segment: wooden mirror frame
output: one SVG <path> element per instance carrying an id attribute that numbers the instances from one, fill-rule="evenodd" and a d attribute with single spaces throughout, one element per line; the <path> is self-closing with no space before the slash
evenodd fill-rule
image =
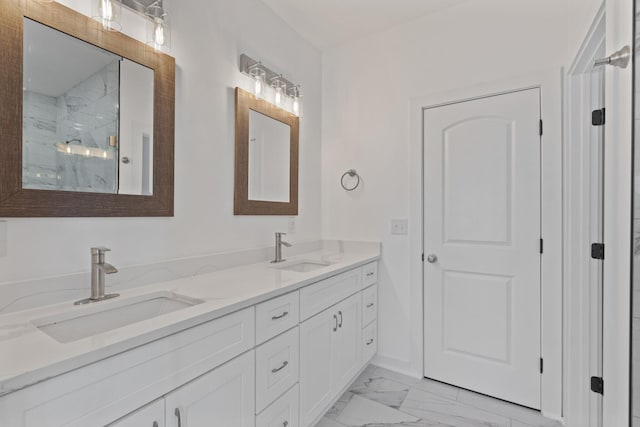
<path id="1" fill-rule="evenodd" d="M 0 217 L 142 217 L 173 216 L 174 164 L 175 60 L 170 56 L 157 52 L 151 47 L 121 33 L 104 30 L 101 24 L 90 18 L 55 2 L 46 3 L 30 0 L 0 0 L 0 42 L 2 57 L 0 64 L 0 185 Z M 22 162 L 23 44 L 23 19 L 26 17 L 152 69 L 154 73 L 153 168 L 153 195 L 149 196 L 22 189 Z"/>
<path id="2" fill-rule="evenodd" d="M 292 114 L 262 99 L 257 99 L 253 94 L 236 87 L 235 155 L 234 215 L 298 215 L 298 164 L 299 142 L 299 118 Z M 290 126 L 290 169 L 289 202 L 283 202 L 252 200 L 248 199 L 249 157 L 249 121 L 250 109 Z"/>

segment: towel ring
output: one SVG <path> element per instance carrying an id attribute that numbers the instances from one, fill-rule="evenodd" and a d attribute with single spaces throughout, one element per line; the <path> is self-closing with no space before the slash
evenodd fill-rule
<path id="1" fill-rule="evenodd" d="M 360 178 L 358 174 L 355 169 L 350 169 L 342 175 L 341 180 L 341 185 L 344 190 L 348 191 L 352 191 L 356 189 L 359 186 L 360 182 Z M 349 177 L 354 177 L 354 175 L 357 179 L 356 183 L 353 187 L 349 187 L 345 186 L 344 180 L 347 175 L 351 176 Z"/>

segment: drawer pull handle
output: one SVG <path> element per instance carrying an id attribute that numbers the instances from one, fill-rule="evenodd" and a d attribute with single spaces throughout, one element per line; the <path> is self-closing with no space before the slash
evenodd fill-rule
<path id="1" fill-rule="evenodd" d="M 272 316 L 272 320 L 277 320 L 281 319 L 285 317 L 290 313 L 286 311 L 285 311 L 281 314 L 276 316 Z"/>
<path id="2" fill-rule="evenodd" d="M 371 345 L 374 341 L 372 337 L 371 339 L 369 339 L 366 343 L 367 346 Z"/>
<path id="3" fill-rule="evenodd" d="M 343 315 L 341 311 L 339 311 L 339 315 L 340 319 L 338 327 L 341 328 L 343 324 Z"/>
<path id="4" fill-rule="evenodd" d="M 367 277 L 371 277 L 376 273 L 372 272 L 370 272 L 366 274 Z"/>
<path id="5" fill-rule="evenodd" d="M 373 302 L 368 304 L 367 303 L 366 308 L 370 308 L 374 306 L 374 303 Z"/>
<path id="6" fill-rule="evenodd" d="M 159 427 L 159 426 L 157 421 L 154 421 L 152 427 Z"/>
<path id="7" fill-rule="evenodd" d="M 280 371 L 286 367 L 289 363 L 288 361 L 284 361 L 280 367 L 272 369 L 271 373 L 276 373 Z"/>
<path id="8" fill-rule="evenodd" d="M 336 315 L 334 313 L 333 317 L 335 322 L 333 329 L 334 332 L 336 332 L 338 327 L 338 320 Z"/>
<path id="9" fill-rule="evenodd" d="M 174 413 L 177 418 L 178 422 L 178 427 L 182 427 L 182 421 L 181 412 L 179 408 L 175 408 L 175 409 Z"/>
<path id="10" fill-rule="evenodd" d="M 284 426 L 282 427 L 287 427 L 289 425 L 288 421 L 284 421 L 282 425 Z"/>

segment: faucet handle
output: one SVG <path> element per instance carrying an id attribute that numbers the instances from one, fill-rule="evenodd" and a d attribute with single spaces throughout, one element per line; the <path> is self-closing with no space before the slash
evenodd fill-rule
<path id="1" fill-rule="evenodd" d="M 91 254 L 94 255 L 103 255 L 107 252 L 111 251 L 112 250 L 106 247 L 92 247 L 91 250 Z"/>
<path id="2" fill-rule="evenodd" d="M 287 235 L 287 233 L 281 232 L 276 232 L 276 234 L 275 232 L 276 236 L 280 236 Z"/>

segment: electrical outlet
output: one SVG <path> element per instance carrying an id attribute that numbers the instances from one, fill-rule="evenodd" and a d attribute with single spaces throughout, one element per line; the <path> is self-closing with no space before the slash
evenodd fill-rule
<path id="1" fill-rule="evenodd" d="M 290 218 L 289 216 L 288 233 L 289 234 L 295 234 L 296 232 L 296 217 L 292 216 Z"/>
<path id="2" fill-rule="evenodd" d="M 391 224 L 391 234 L 396 235 L 407 235 L 408 233 L 408 220 L 406 219 L 392 219 Z"/>

